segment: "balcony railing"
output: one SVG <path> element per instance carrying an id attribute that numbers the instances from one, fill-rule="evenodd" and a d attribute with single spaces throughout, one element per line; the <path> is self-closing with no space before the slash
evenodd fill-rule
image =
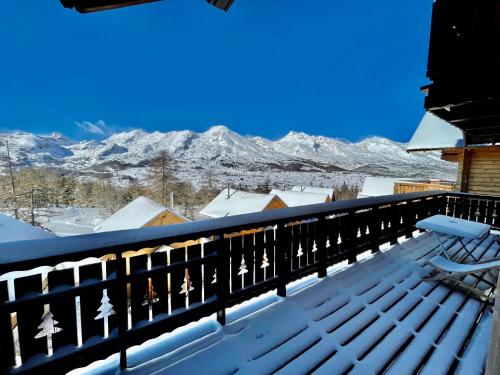
<path id="1" fill-rule="evenodd" d="M 489 223 L 498 228 L 500 208 L 500 198 L 434 191 L 362 199 L 275 210 L 260 213 L 161 227 L 61 238 L 0 244 L 0 274 L 6 280 L 0 282 L 0 373 L 43 372 L 57 373 L 70 370 L 119 352 L 121 368 L 127 367 L 127 348 L 206 316 L 216 314 L 219 322 L 225 325 L 225 309 L 262 293 L 276 289 L 279 296 L 285 296 L 287 283 L 313 273 L 323 278 L 329 266 L 345 260 L 355 262 L 358 254 L 369 250 L 376 252 L 383 243 L 396 243 L 399 237 L 412 237 L 416 221 L 438 213 Z"/>

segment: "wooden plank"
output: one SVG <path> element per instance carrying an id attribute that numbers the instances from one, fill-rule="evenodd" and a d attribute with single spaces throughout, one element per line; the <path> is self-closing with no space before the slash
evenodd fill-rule
<path id="1" fill-rule="evenodd" d="M 13 340 L 13 335 L 11 317 L 9 313 L 2 313 L 0 316 L 0 353 L 2 353 L 2 357 L 0 361 L 0 373 L 8 373 L 12 368 L 15 364 L 15 356 Z M 7 281 L 0 281 L 0 303 L 8 301 L 8 292 Z"/>
<path id="2" fill-rule="evenodd" d="M 17 320 L 19 336 L 19 342 L 22 362 L 24 363 L 37 354 L 48 354 L 47 347 L 47 337 L 42 337 L 35 340 L 35 336 L 40 332 L 39 326 L 45 313 L 43 305 L 31 305 L 17 309 Z M 42 274 L 33 275 L 15 279 L 14 283 L 15 287 L 16 298 L 38 295 L 42 293 Z"/>
<path id="3" fill-rule="evenodd" d="M 149 279 L 142 279 L 138 280 L 134 280 L 130 285 L 130 305 L 132 321 L 132 327 L 144 320 L 149 320 L 149 307 L 153 299 L 152 292 L 149 287 Z M 138 272 L 147 270 L 148 257 L 147 253 L 142 255 L 134 256 L 129 258 L 130 264 L 130 275 Z"/>
<path id="4" fill-rule="evenodd" d="M 264 274 L 265 268 L 269 268 L 269 261 L 264 259 L 265 247 L 265 231 L 255 233 L 255 239 L 254 237 L 255 245 L 254 251 L 255 255 L 255 281 L 258 282 L 265 280 Z M 264 266 L 264 260 L 267 265 L 266 267 L 262 267 Z M 267 277 L 267 271 L 266 274 Z M 267 258 L 267 253 L 266 256 Z"/>
<path id="5" fill-rule="evenodd" d="M 100 308 L 103 294 L 100 288 L 94 288 L 88 290 L 80 295 L 80 305 L 81 317 L 82 337 L 83 343 L 92 337 L 97 336 L 101 337 L 104 336 L 104 319 L 95 319 L 99 313 L 98 309 Z M 100 263 L 93 264 L 79 267 L 80 284 L 85 284 L 91 282 L 99 281 L 103 279 L 102 268 L 102 264 Z"/>
<path id="6" fill-rule="evenodd" d="M 186 271 L 183 267 L 175 270 L 170 273 L 171 297 L 171 301 L 172 311 L 185 309 L 186 303 L 186 291 L 189 290 L 189 280 L 186 279 Z M 186 256 L 185 248 L 179 248 L 170 250 L 170 263 L 172 264 L 181 262 L 185 262 Z"/>
<path id="7" fill-rule="evenodd" d="M 168 285 L 167 272 L 156 273 L 152 278 L 152 288 L 156 293 L 156 297 L 157 301 L 153 304 L 152 308 L 153 312 L 153 317 L 159 314 L 166 314 L 169 312 L 168 291 Z M 153 268 L 159 266 L 166 266 L 168 263 L 168 255 L 167 251 L 160 251 L 162 252 L 151 253 L 151 263 Z"/>
<path id="8" fill-rule="evenodd" d="M 189 293 L 189 305 L 196 303 L 200 303 L 202 300 L 202 289 L 203 285 L 202 272 L 202 266 L 199 262 L 199 264 L 192 266 L 188 267 L 188 273 L 192 289 Z M 194 259 L 201 258 L 201 245 L 187 246 L 187 254 L 188 260 Z"/>
<path id="9" fill-rule="evenodd" d="M 64 346 L 68 345 L 77 346 L 78 342 L 76 316 L 76 306 L 74 297 L 61 297 L 50 303 L 50 311 L 53 315 L 55 320 L 59 322 L 58 327 L 63 330 L 52 336 L 52 340 L 54 351 Z M 74 276 L 74 268 L 55 271 L 48 273 L 48 285 L 49 291 L 56 290 L 63 288 L 69 288 L 74 287 L 75 283 Z"/>
<path id="10" fill-rule="evenodd" d="M 276 264 L 275 251 L 276 253 L 275 233 L 274 229 L 269 229 L 265 231 L 265 250 L 269 265 L 265 271 L 265 279 L 273 278 L 276 274 Z"/>
<path id="11" fill-rule="evenodd" d="M 239 268 L 243 267 L 243 260 L 247 263 L 242 251 L 243 245 L 243 240 L 242 236 L 235 236 L 230 239 L 230 243 L 231 247 L 230 249 L 231 265 L 231 292 L 234 293 L 234 292 L 242 289 L 243 274 L 240 273 L 241 269 Z"/>
<path id="12" fill-rule="evenodd" d="M 216 261 L 206 262 L 204 268 L 204 281 L 203 285 L 204 291 L 204 296 L 205 300 L 212 298 L 217 292 L 217 278 Z M 205 257 L 216 254 L 219 246 L 221 246 L 221 241 L 214 240 L 210 242 L 203 244 L 204 252 Z"/>

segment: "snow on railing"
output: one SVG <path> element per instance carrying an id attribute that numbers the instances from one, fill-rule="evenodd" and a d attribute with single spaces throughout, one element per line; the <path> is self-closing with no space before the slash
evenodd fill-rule
<path id="1" fill-rule="evenodd" d="M 421 192 L 274 210 L 260 213 L 176 225 L 43 240 L 25 241 L 0 245 L 0 276 L 15 271 L 36 270 L 0 281 L 0 372 L 47 371 L 64 372 L 120 351 L 121 367 L 127 367 L 126 349 L 204 316 L 216 314 L 219 322 L 225 325 L 225 309 L 262 293 L 276 289 L 279 295 L 285 296 L 287 283 L 316 272 L 320 278 L 325 276 L 327 267 L 344 260 L 355 263 L 357 255 L 368 250 L 377 251 L 382 243 L 397 243 L 398 237 L 412 235 L 416 221 L 437 213 L 453 213 L 450 204 L 454 199 L 444 192 Z"/>

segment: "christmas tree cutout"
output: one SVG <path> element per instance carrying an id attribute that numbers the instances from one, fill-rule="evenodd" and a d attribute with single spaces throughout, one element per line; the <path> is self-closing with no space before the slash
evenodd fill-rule
<path id="1" fill-rule="evenodd" d="M 312 252 L 315 253 L 313 252 L 317 252 L 317 246 L 315 241 L 314 240 L 313 245 Z"/>
<path id="2" fill-rule="evenodd" d="M 110 298 L 106 295 L 105 294 L 101 300 L 101 304 L 97 311 L 99 311 L 99 313 L 94 319 L 94 320 L 98 320 L 103 319 L 112 315 L 116 314 L 114 310 L 114 306 L 110 303 Z"/>
<path id="3" fill-rule="evenodd" d="M 217 270 L 215 270 L 213 276 L 213 278 L 211 284 L 216 284 L 217 282 Z"/>
<path id="4" fill-rule="evenodd" d="M 62 331 L 62 328 L 55 326 L 60 323 L 54 320 L 53 313 L 49 312 L 42 316 L 42 321 L 40 325 L 39 324 L 38 329 L 42 330 L 35 336 L 35 339 L 39 339 L 45 337 L 47 337 L 47 341 L 51 341 L 52 337 L 52 335 Z"/>
<path id="5" fill-rule="evenodd" d="M 326 242 L 326 248 L 330 248 L 331 244 L 330 243 L 330 239 L 328 238 Z"/>
<path id="6" fill-rule="evenodd" d="M 240 264 L 239 271 L 238 275 L 243 275 L 249 272 L 248 271 L 244 258 L 242 258 L 242 260 Z"/>
<path id="7" fill-rule="evenodd" d="M 266 253 L 264 253 L 261 266 L 260 268 L 264 269 L 270 266 L 270 264 Z"/>
<path id="8" fill-rule="evenodd" d="M 297 253 L 297 257 L 299 257 L 299 258 L 303 255 L 304 255 L 302 248 L 301 243 L 299 243 L 299 247 Z"/>
<path id="9" fill-rule="evenodd" d="M 147 294 L 144 295 L 144 299 L 142 305 L 143 306 L 145 306 L 149 304 L 153 304 L 159 301 L 159 299 L 152 283 L 149 285 Z"/>
<path id="10" fill-rule="evenodd" d="M 184 281 L 181 287 L 181 292 L 180 290 L 179 294 L 185 294 L 186 296 L 187 297 L 190 291 L 194 290 L 194 288 L 191 283 L 190 278 L 190 277 L 187 271 L 186 272 L 184 280 Z"/>

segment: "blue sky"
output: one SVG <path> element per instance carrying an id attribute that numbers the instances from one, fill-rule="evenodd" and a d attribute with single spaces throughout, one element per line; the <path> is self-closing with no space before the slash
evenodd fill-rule
<path id="1" fill-rule="evenodd" d="M 76 139 L 99 137 L 109 132 L 138 127 L 147 130 L 189 129 L 202 132 L 214 124 L 224 124 L 238 132 L 276 139 L 292 130 L 356 140 L 372 135 L 379 135 L 402 141 L 408 141 L 423 114 L 423 97 L 418 88 L 426 83 L 425 73 L 432 0 L 369 0 L 350 1 L 326 0 L 236 0 L 229 12 L 225 13 L 208 5 L 204 0 L 171 0 L 106 12 L 83 15 L 61 7 L 58 0 L 1 0 L 0 33 L 2 37 L 0 61 L 0 128 L 24 130 L 39 133 L 61 132 Z"/>

